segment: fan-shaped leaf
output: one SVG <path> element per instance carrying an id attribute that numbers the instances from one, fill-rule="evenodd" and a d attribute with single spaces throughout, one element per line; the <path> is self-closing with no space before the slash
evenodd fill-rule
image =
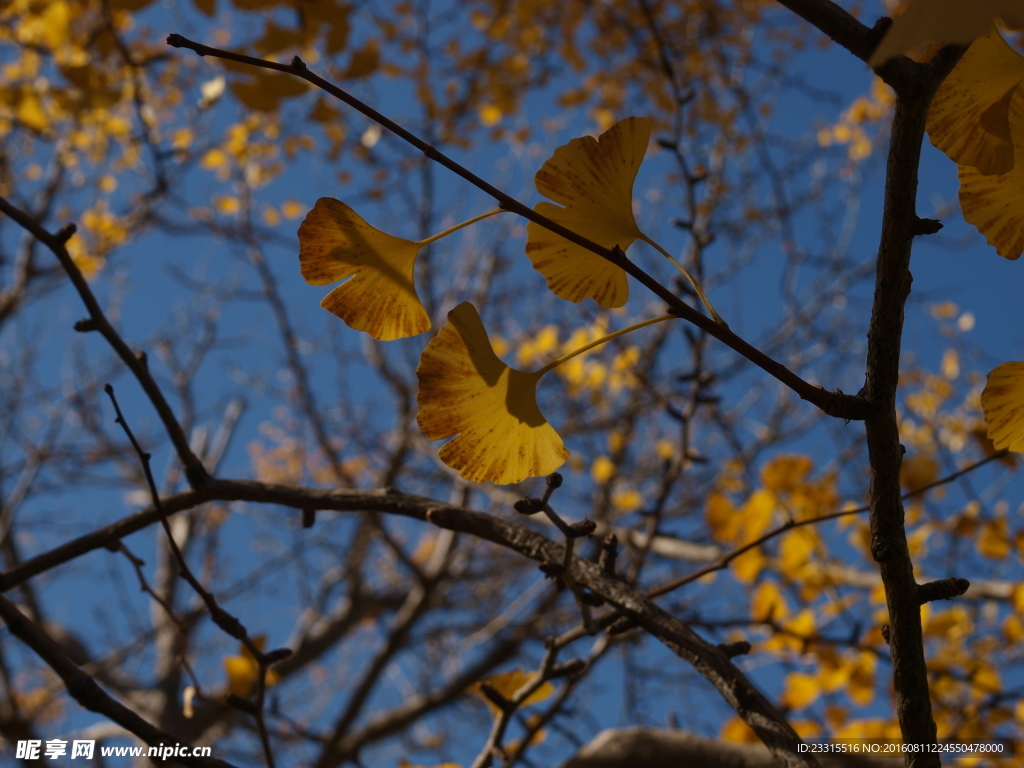
<path id="1" fill-rule="evenodd" d="M 430 321 L 418 297 L 413 281 L 414 264 L 421 244 L 392 236 L 371 226 L 346 204 L 330 198 L 320 198 L 299 227 L 301 273 L 311 285 L 323 285 L 347 278 L 351 278 L 325 297 L 321 305 L 344 320 L 353 329 L 365 331 L 378 340 L 393 340 L 423 333 L 430 328 Z"/>
<path id="2" fill-rule="evenodd" d="M 540 372 L 527 373 L 510 368 L 495 355 L 477 311 L 472 304 L 465 302 L 450 311 L 447 323 L 423 351 L 417 371 L 419 381 L 417 422 L 427 437 L 433 441 L 458 435 L 440 449 L 439 456 L 449 466 L 459 471 L 465 479 L 476 482 L 514 483 L 531 476 L 548 475 L 570 456 L 561 439 L 539 411 L 535 394 Z"/>
<path id="3" fill-rule="evenodd" d="M 535 183 L 539 192 L 556 203 L 540 202 L 534 207 L 537 212 L 604 247 L 620 246 L 624 250 L 641 235 L 632 212 L 632 187 L 650 140 L 650 123 L 646 118 L 630 117 L 612 126 L 596 140 L 589 136 L 572 140 L 558 149 L 536 174 Z M 578 303 L 589 296 L 603 307 L 622 307 L 629 296 L 625 271 L 593 253 L 532 222 L 528 226 L 527 254 L 536 269 L 546 278 L 549 289 L 562 298 Z"/>

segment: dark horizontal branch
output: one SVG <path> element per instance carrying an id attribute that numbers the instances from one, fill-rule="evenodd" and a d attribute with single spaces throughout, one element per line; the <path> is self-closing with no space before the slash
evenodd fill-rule
<path id="1" fill-rule="evenodd" d="M 381 490 L 323 490 L 257 483 L 248 481 L 213 480 L 200 491 L 189 491 L 162 498 L 161 503 L 165 516 L 194 508 L 208 501 L 247 501 L 278 504 L 312 512 L 317 510 L 354 511 L 359 510 L 393 512 L 424 521 L 426 510 L 437 506 L 437 502 L 426 498 Z M 0 573 L 0 592 L 6 592 L 33 577 L 99 548 L 113 548 L 116 552 L 118 540 L 160 521 L 160 513 L 151 505 L 114 523 L 70 541 Z M 949 483 L 982 466 L 1004 457 L 1008 452 L 999 451 L 960 470 L 904 495 L 904 500 L 918 496 L 933 488 Z M 770 531 L 756 542 L 761 543 L 790 529 L 869 511 L 865 506 L 784 525 Z M 649 592 L 648 597 L 660 596 L 707 573 L 707 568 L 720 563 L 722 558 L 732 559 L 750 549 L 748 544 L 727 553 L 693 574 Z M 613 576 L 606 563 L 602 572 Z"/>
<path id="2" fill-rule="evenodd" d="M 83 707 L 103 715 L 135 735 L 150 746 L 166 745 L 172 747 L 181 741 L 150 724 L 137 714 L 108 695 L 91 676 L 81 670 L 47 634 L 23 614 L 13 603 L 0 594 L 0 615 L 12 633 L 24 642 L 61 677 L 70 695 Z M 199 768 L 234 768 L 231 764 L 219 759 L 206 757 L 176 757 L 175 761 L 184 765 Z"/>
<path id="3" fill-rule="evenodd" d="M 74 225 L 69 225 L 56 233 L 51 233 L 38 221 L 0 196 L 0 210 L 12 219 L 44 245 L 55 255 L 77 291 L 89 314 L 88 322 L 79 330 L 99 331 L 124 363 L 132 372 L 156 410 L 181 461 L 190 484 L 194 487 L 202 484 L 209 477 L 201 461 L 192 451 L 183 430 L 157 384 L 149 371 L 144 353 L 135 354 L 108 320 L 84 277 L 67 250 L 66 243 L 75 232 Z"/>
<path id="4" fill-rule="evenodd" d="M 189 40 L 178 34 L 171 34 L 166 42 L 173 47 L 190 49 L 201 56 L 210 56 L 289 74 L 305 80 L 350 106 L 418 149 L 428 158 L 440 164 L 498 201 L 501 208 L 515 213 L 588 250 L 621 268 L 650 290 L 667 304 L 672 313 L 692 323 L 731 348 L 829 415 L 848 420 L 865 420 L 872 411 L 861 397 L 829 391 L 811 384 L 734 333 L 725 325 L 716 322 L 690 306 L 626 257 L 620 247 L 606 248 L 540 214 L 487 182 L 421 139 L 340 88 L 311 72 L 297 56 L 291 64 L 283 64 L 211 47 Z"/>
<path id="5" fill-rule="evenodd" d="M 202 488 L 161 499 L 165 516 L 211 501 L 245 501 L 283 505 L 298 509 L 383 512 L 431 522 L 441 527 L 476 535 L 543 563 L 564 563 L 564 548 L 541 535 L 515 523 L 461 507 L 444 504 L 428 498 L 384 490 L 310 489 L 254 482 L 211 479 Z M 782 761 L 792 768 L 811 768 L 815 761 L 797 752 L 799 738 L 776 707 L 755 688 L 720 649 L 694 634 L 691 630 L 620 579 L 604 575 L 598 565 L 573 556 L 570 565 L 572 578 L 645 628 L 704 675 Z M 158 521 L 161 514 L 152 506 L 125 519 L 38 556 L 0 574 L 0 589 L 10 589 L 28 578 L 100 547 L 113 547 L 120 538 Z"/>

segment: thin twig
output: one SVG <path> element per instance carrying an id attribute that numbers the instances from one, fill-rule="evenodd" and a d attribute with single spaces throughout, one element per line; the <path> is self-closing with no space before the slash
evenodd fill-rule
<path id="1" fill-rule="evenodd" d="M 153 503 L 167 537 L 169 547 L 178 565 L 180 574 L 192 587 L 206 605 L 214 622 L 224 631 L 241 642 L 257 662 L 259 669 L 256 707 L 251 712 L 255 719 L 268 768 L 276 768 L 264 717 L 262 704 L 267 672 L 271 663 L 282 659 L 282 651 L 265 654 L 253 640 L 243 625 L 237 618 L 220 607 L 213 595 L 205 589 L 191 571 L 180 548 L 175 540 L 167 517 L 164 513 L 150 465 L 150 454 L 143 450 L 123 415 L 111 385 L 106 383 L 104 390 L 110 398 L 116 414 L 116 422 L 121 426 L 140 460 Z"/>
<path id="2" fill-rule="evenodd" d="M 790 520 L 756 539 L 721 555 L 718 559 L 687 575 L 646 592 L 648 598 L 659 597 L 711 573 L 722 570 L 738 557 L 783 533 L 798 527 L 816 524 L 852 515 L 870 512 L 870 507 L 866 505 L 854 509 L 841 511 L 797 521 Z M 936 487 L 947 484 L 978 468 L 1007 455 L 1008 451 L 1004 450 L 995 453 L 947 476 L 904 494 L 901 500 L 906 500 L 923 494 Z"/>
<path id="3" fill-rule="evenodd" d="M 147 368 L 145 353 L 135 354 L 108 320 L 84 277 L 67 250 L 65 244 L 76 231 L 72 223 L 54 235 L 45 229 L 39 221 L 0 196 L 0 211 L 11 218 L 43 244 L 56 256 L 86 307 L 89 317 L 81 328 L 100 332 L 124 363 L 131 370 L 156 410 L 184 468 L 188 481 L 195 489 L 209 479 L 209 475 L 200 460 L 190 448 L 187 437 L 160 389 Z"/>
<path id="4" fill-rule="evenodd" d="M 171 605 L 154 590 L 149 584 L 142 569 L 145 563 L 139 558 L 121 541 L 117 541 L 115 551 L 121 551 L 133 566 L 140 584 L 140 589 L 151 596 L 163 609 L 179 630 L 179 650 L 178 659 L 192 681 L 198 695 L 202 697 L 202 689 L 197 677 L 185 654 L 185 639 L 188 633 L 186 627 L 175 613 Z"/>
<path id="5" fill-rule="evenodd" d="M 65 653 L 58 644 L 8 600 L 0 594 L 0 615 L 12 633 L 24 642 L 61 677 L 70 696 L 85 708 L 103 715 L 132 733 L 151 746 L 176 744 L 181 741 L 150 724 L 133 711 L 109 696 L 92 677 L 80 669 Z M 184 765 L 199 768 L 235 768 L 231 764 L 219 759 L 202 757 L 175 757 Z"/>

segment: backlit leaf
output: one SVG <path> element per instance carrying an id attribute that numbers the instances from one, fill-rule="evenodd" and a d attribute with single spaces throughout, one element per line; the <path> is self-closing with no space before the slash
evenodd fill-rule
<path id="1" fill-rule="evenodd" d="M 306 93 L 310 86 L 304 80 L 285 74 L 278 74 L 227 60 L 220 61 L 227 70 L 240 73 L 240 77 L 231 81 L 229 87 L 238 100 L 251 109 L 264 112 L 277 111 L 284 99 L 297 97 Z"/>
<path id="2" fill-rule="evenodd" d="M 378 340 L 391 340 L 416 335 L 430 329 L 430 321 L 418 297 L 413 281 L 414 262 L 421 247 L 418 243 L 389 235 L 371 226 L 346 204 L 330 198 L 320 198 L 298 229 L 301 273 L 310 285 L 324 285 L 351 277 L 324 298 L 321 305 L 344 320 L 353 329 L 365 331 Z"/>
<path id="3" fill-rule="evenodd" d="M 985 176 L 973 167 L 961 165 L 958 170 L 960 183 L 959 198 L 964 219 L 974 225 L 1002 257 L 1013 260 L 1019 258 L 1024 248 L 1024 163 L 1018 163 L 1006 174 Z M 1010 99 L 1009 114 L 1010 125 L 1024 127 L 1024 92 L 1017 88 Z M 1024 157 L 1024 130 L 1017 129 L 1012 131 L 1014 147 L 1014 155 Z"/>
<path id="4" fill-rule="evenodd" d="M 632 211 L 632 187 L 650 140 L 650 123 L 646 118 L 630 117 L 614 125 L 597 139 L 588 136 L 572 140 L 558 149 L 536 174 L 535 183 L 539 192 L 555 202 L 540 202 L 534 207 L 537 212 L 607 248 L 619 245 L 624 251 L 641 235 Z M 576 303 L 590 297 L 603 307 L 621 307 L 628 298 L 627 276 L 621 268 L 530 221 L 526 251 L 534 267 L 546 278 L 549 288 L 560 297 Z"/>
<path id="5" fill-rule="evenodd" d="M 861 706 L 865 706 L 871 703 L 875 694 L 875 672 L 877 664 L 877 657 L 869 651 L 863 651 L 858 654 L 850 674 L 848 685 L 848 692 L 852 701 Z"/>
<path id="6" fill-rule="evenodd" d="M 733 559 L 730 563 L 730 569 L 735 579 L 742 583 L 752 583 L 768 563 L 760 545 L 747 551 Z"/>
<path id="7" fill-rule="evenodd" d="M 546 476 L 563 464 L 569 455 L 561 439 L 540 412 L 536 402 L 536 387 L 541 374 L 511 369 L 495 355 L 477 311 L 471 303 L 464 302 L 449 312 L 447 323 L 423 351 L 417 371 L 419 381 L 417 422 L 424 433 L 431 441 L 458 435 L 440 449 L 439 458 L 472 482 L 516 483 L 530 476 Z"/>
<path id="8" fill-rule="evenodd" d="M 1000 19 L 1008 26 L 1015 29 L 1024 28 L 1024 6 L 1017 0 L 911 0 L 902 14 L 896 20 L 875 50 L 869 60 L 869 66 L 877 67 L 896 56 L 910 51 L 922 44 L 930 41 L 966 45 L 989 30 L 996 19 Z"/>
<path id="9" fill-rule="evenodd" d="M 779 547 L 780 569 L 789 575 L 793 574 L 808 561 L 817 544 L 817 535 L 812 527 L 805 526 L 788 531 L 781 539 Z"/>
<path id="10" fill-rule="evenodd" d="M 1008 448 L 1012 451 L 1024 452 L 1024 362 L 1007 362 L 993 369 L 988 375 L 987 384 L 981 396 L 981 402 L 988 428 L 988 435 L 996 449 Z"/>
<path id="11" fill-rule="evenodd" d="M 975 167 L 982 175 L 1004 174 L 1014 167 L 1014 152 L 1010 120 L 1010 101 L 1017 87 L 1024 78 L 1024 58 L 1010 47 L 994 28 L 987 35 L 977 38 L 936 92 L 928 115 L 927 128 L 932 143 L 958 164 Z"/>

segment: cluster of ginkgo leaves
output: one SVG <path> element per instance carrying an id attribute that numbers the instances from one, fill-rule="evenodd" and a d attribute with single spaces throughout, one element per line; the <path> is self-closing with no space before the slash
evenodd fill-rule
<path id="1" fill-rule="evenodd" d="M 417 370 L 420 429 L 433 441 L 456 436 L 440 449 L 439 458 L 473 482 L 515 483 L 528 477 L 548 475 L 564 463 L 570 452 L 537 407 L 536 388 L 543 374 L 618 336 L 674 317 L 662 315 L 600 337 L 529 372 L 511 368 L 496 355 L 476 307 L 464 301 L 449 312 L 447 322 L 424 349 Z M 418 296 L 414 280 L 415 262 L 422 247 L 502 210 L 494 209 L 423 240 L 411 241 L 382 232 L 364 221 L 351 207 L 333 198 L 320 198 L 299 228 L 301 274 L 314 286 L 344 281 L 322 300 L 322 305 L 352 327 L 380 340 L 396 340 L 430 331 L 431 321 Z M 618 122 L 596 139 L 587 135 L 558 148 L 535 175 L 537 191 L 554 202 L 539 202 L 534 209 L 539 214 L 605 248 L 627 248 L 639 239 L 651 244 L 690 280 L 711 316 L 720 320 L 698 285 L 681 264 L 639 229 L 633 214 L 632 187 L 649 145 L 651 129 L 648 119 L 633 116 Z M 531 221 L 527 229 L 526 254 L 557 296 L 576 303 L 589 298 L 605 309 L 624 306 L 628 297 L 627 275 L 621 267 Z"/>

